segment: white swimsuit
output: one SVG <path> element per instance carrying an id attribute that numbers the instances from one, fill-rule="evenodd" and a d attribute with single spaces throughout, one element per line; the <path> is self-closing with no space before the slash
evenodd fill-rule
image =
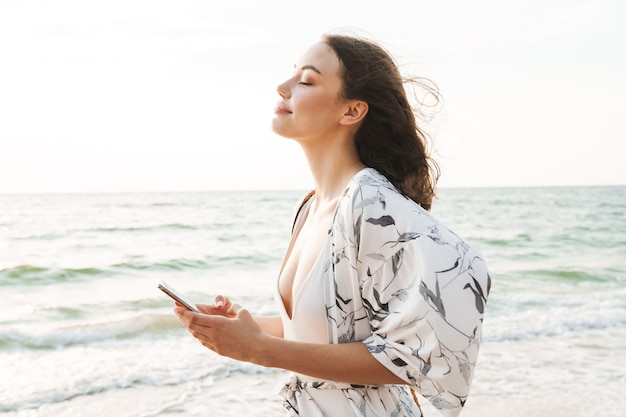
<path id="1" fill-rule="evenodd" d="M 284 339 L 310 343 L 329 344 L 329 339 L 324 300 L 324 271 L 328 267 L 329 251 L 328 244 L 324 246 L 308 275 L 298 289 L 292 301 L 293 310 L 291 319 L 286 310 L 277 284 L 275 288 L 275 298 L 283 325 Z M 307 391 L 320 410 L 327 416 L 348 417 L 352 416 L 346 404 L 346 398 L 341 390 L 328 389 L 322 390 L 313 389 Z M 321 381 L 306 375 L 293 373 L 291 377 L 303 382 Z"/>
<path id="2" fill-rule="evenodd" d="M 315 343 L 328 343 L 328 326 L 326 320 L 323 290 L 324 286 L 323 276 L 324 266 L 324 261 L 328 259 L 327 254 L 327 247 L 325 247 L 315 262 L 309 274 L 303 282 L 294 297 L 292 302 L 293 308 L 292 316 L 290 319 L 286 310 L 277 285 L 275 296 L 276 301 L 279 306 L 280 313 L 283 324 L 284 335 L 284 339 Z"/>

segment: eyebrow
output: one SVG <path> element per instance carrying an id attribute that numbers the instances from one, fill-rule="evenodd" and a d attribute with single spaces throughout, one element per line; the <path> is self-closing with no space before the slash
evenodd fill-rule
<path id="1" fill-rule="evenodd" d="M 322 74 L 319 69 L 312 65 L 305 65 L 300 68 L 300 71 L 309 70 L 311 70 L 319 74 L 319 75 L 323 75 Z M 295 68 L 295 65 L 294 66 Z"/>

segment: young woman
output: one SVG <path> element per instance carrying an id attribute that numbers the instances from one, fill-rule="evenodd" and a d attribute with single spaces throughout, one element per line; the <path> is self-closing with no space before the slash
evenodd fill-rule
<path id="1" fill-rule="evenodd" d="M 281 368 L 293 372 L 283 388 L 285 406 L 291 416 L 420 416 L 421 412 L 410 390 L 421 393 L 446 416 L 457 416 L 467 398 L 478 352 L 484 308 L 491 283 L 483 256 L 429 214 L 438 170 L 427 154 L 424 134 L 418 127 L 395 62 L 381 46 L 355 37 L 328 35 L 309 48 L 295 65 L 294 75 L 278 86 L 279 100 L 272 123 L 275 133 L 299 142 L 306 156 L 316 187 L 298 206 L 291 241 L 279 275 L 275 295 L 280 317 L 256 317 L 224 296 L 218 296 L 214 305 L 199 305 L 203 314 L 193 313 L 179 306 L 174 310 L 191 333 L 206 347 L 221 355 L 269 367 Z"/>

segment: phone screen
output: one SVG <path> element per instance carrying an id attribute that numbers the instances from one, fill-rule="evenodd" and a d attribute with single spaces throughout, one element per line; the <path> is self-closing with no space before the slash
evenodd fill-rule
<path id="1" fill-rule="evenodd" d="M 185 307 L 189 310 L 197 313 L 201 312 L 194 306 L 196 305 L 184 297 L 162 280 L 157 280 L 157 287 L 173 299 Z"/>

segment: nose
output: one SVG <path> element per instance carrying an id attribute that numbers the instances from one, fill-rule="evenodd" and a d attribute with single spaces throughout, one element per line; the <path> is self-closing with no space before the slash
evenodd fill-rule
<path id="1" fill-rule="evenodd" d="M 280 96 L 284 99 L 288 99 L 290 96 L 290 92 L 289 88 L 288 81 L 285 81 L 277 86 L 277 91 Z"/>

